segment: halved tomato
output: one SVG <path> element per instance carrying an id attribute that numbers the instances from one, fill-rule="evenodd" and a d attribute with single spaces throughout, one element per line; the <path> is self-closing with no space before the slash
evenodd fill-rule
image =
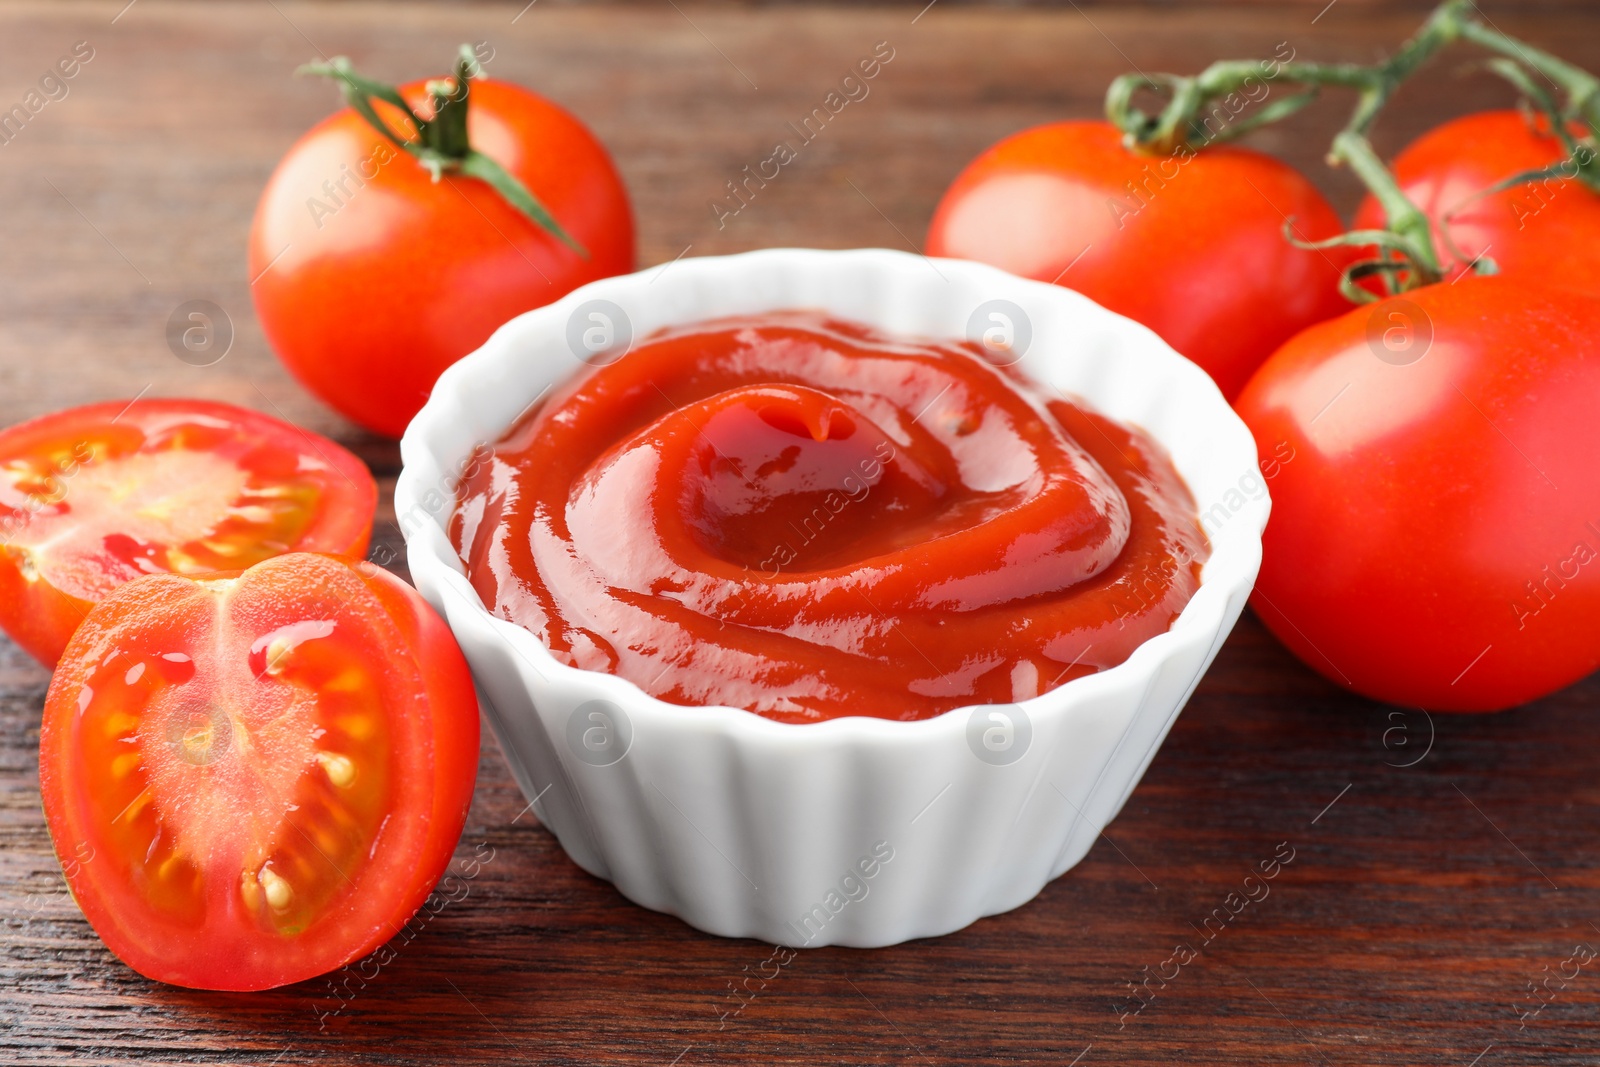
<path id="1" fill-rule="evenodd" d="M 362 461 L 336 443 L 260 413 L 222 403 L 179 398 L 94 404 L 50 414 L 0 431 L 0 627 L 41 662 L 52 667 L 92 605 L 124 582 L 143 574 L 165 572 L 192 574 L 241 569 L 288 551 L 319 551 L 360 557 L 366 552 L 376 505 L 376 485 Z"/>
<path id="2" fill-rule="evenodd" d="M 466 663 L 447 627 L 412 588 L 375 565 L 295 552 L 238 573 L 199 578 L 157 574 L 132 580 L 101 601 L 71 639 L 49 689 L 41 730 L 40 775 L 45 812 L 58 856 L 90 855 L 67 871 L 68 884 L 91 924 L 113 953 L 148 978 L 196 988 L 254 990 L 305 980 L 361 957 L 394 936 L 424 901 L 451 858 L 472 798 L 479 748 L 478 705 Z"/>

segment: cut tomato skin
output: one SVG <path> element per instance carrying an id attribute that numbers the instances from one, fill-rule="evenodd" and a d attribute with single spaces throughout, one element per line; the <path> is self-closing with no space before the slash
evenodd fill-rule
<path id="1" fill-rule="evenodd" d="M 264 414 L 224 403 L 184 399 L 142 398 L 93 404 L 52 413 L 0 431 L 0 627 L 40 662 L 52 667 L 93 604 L 119 584 L 141 574 L 168 571 L 198 573 L 239 568 L 290 550 L 317 551 L 359 557 L 367 551 L 377 499 L 376 483 L 361 460 L 334 442 Z M 182 544 L 162 537 L 164 533 L 182 534 Z"/>
<path id="2" fill-rule="evenodd" d="M 1288 456 L 1271 479 L 1272 515 L 1263 537 L 1264 559 L 1251 604 L 1267 626 L 1302 661 L 1334 682 L 1381 701 L 1439 711 L 1490 711 L 1512 707 L 1558 690 L 1600 667 L 1600 423 L 1600 299 L 1499 276 L 1472 276 L 1415 290 L 1313 327 L 1286 343 L 1254 376 L 1235 406 L 1264 455 Z"/>
<path id="3" fill-rule="evenodd" d="M 379 567 L 318 554 L 296 553 L 267 560 L 244 572 L 201 577 L 155 574 L 125 584 L 95 607 L 69 644 L 50 687 L 40 731 L 40 778 L 46 818 L 58 856 L 91 856 L 66 868 L 68 885 L 90 923 L 111 951 L 141 974 L 158 981 L 202 989 L 259 990 L 309 979 L 360 958 L 393 937 L 424 902 L 451 859 L 472 798 L 479 752 L 479 713 L 470 672 L 450 631 L 418 593 Z"/>

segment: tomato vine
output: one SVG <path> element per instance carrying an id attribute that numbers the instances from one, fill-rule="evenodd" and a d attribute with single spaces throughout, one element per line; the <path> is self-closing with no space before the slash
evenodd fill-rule
<path id="1" fill-rule="evenodd" d="M 1331 166 L 1348 166 L 1384 209 L 1385 229 L 1350 231 L 1309 247 L 1352 246 L 1377 249 L 1377 256 L 1354 263 L 1345 273 L 1340 288 L 1352 299 L 1363 303 L 1379 296 L 1358 283 L 1376 276 L 1390 295 L 1437 282 L 1444 274 L 1436 248 L 1433 221 L 1406 196 L 1369 141 L 1369 132 L 1396 89 L 1447 45 L 1465 41 L 1495 54 L 1486 67 L 1512 83 L 1546 120 L 1567 151 L 1567 158 L 1549 167 L 1512 176 L 1480 195 L 1547 178 L 1573 178 L 1600 192 L 1600 78 L 1537 47 L 1503 32 L 1481 16 L 1472 0 L 1445 0 L 1391 56 L 1372 65 L 1265 60 L 1222 60 L 1193 76 L 1124 74 L 1113 81 L 1105 97 L 1107 118 L 1122 131 L 1129 147 L 1159 155 L 1203 148 L 1290 117 L 1330 87 L 1354 90 L 1358 98 L 1350 119 L 1333 139 L 1327 158 Z M 1268 68 L 1272 77 L 1303 87 L 1299 92 L 1268 104 L 1248 120 L 1210 131 L 1201 120 L 1218 102 L 1249 87 Z M 1165 105 L 1151 114 L 1133 103 L 1142 91 L 1166 95 Z M 1494 273 L 1495 263 L 1482 255 L 1471 264 L 1478 273 Z M 1539 79 L 1553 87 L 1560 98 L 1550 93 Z"/>

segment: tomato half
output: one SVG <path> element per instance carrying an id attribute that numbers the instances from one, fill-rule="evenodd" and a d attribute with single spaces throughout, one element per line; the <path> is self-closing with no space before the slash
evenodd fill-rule
<path id="1" fill-rule="evenodd" d="M 1441 232 L 1436 233 L 1436 249 L 1449 279 L 1466 271 L 1474 258 L 1486 254 L 1505 274 L 1540 278 L 1592 292 L 1600 291 L 1600 196 L 1575 179 L 1560 177 L 1525 184 L 1487 196 L 1478 195 L 1509 177 L 1560 162 L 1566 156 L 1560 141 L 1516 110 L 1498 110 L 1463 116 L 1431 130 L 1398 154 L 1392 168 L 1403 192 L 1429 216 Z M 1356 228 L 1382 228 L 1385 213 L 1370 195 L 1358 209 Z"/>
<path id="2" fill-rule="evenodd" d="M 283 552 L 305 550 L 360 556 L 366 552 L 376 505 L 376 485 L 362 461 L 334 442 L 260 413 L 220 403 L 178 399 L 141 399 L 97 404 L 61 411 L 0 431 L 0 627 L 43 664 L 53 665 L 92 605 L 125 581 L 158 571 L 188 574 L 241 569 Z"/>
<path id="3" fill-rule="evenodd" d="M 1253 607 L 1268 626 L 1301 660 L 1333 680 L 1379 700 L 1437 710 L 1488 711 L 1527 702 L 1573 682 L 1600 666 L 1600 342 L 1600 300 L 1499 277 L 1472 277 L 1417 290 L 1313 327 L 1290 341 L 1263 366 L 1236 403 L 1263 453 L 1284 457 L 1270 483 L 1273 505 Z"/>
<path id="4" fill-rule="evenodd" d="M 481 345 L 504 322 L 598 278 L 633 270 L 634 227 L 626 190 L 605 148 L 576 118 L 550 101 L 506 81 L 472 80 L 467 119 L 469 141 L 519 179 L 589 254 L 586 259 L 513 208 L 484 181 L 445 173 L 437 183 L 417 160 L 395 147 L 348 107 L 306 132 L 281 161 L 261 196 L 249 240 L 249 268 L 256 308 L 272 348 L 307 388 L 344 415 L 377 433 L 398 438 L 445 368 Z M 424 107 L 424 81 L 399 90 L 415 109 Z M 397 117 L 399 110 L 379 104 L 381 114 Z"/>
<path id="5" fill-rule="evenodd" d="M 198 988 L 252 990 L 304 980 L 360 957 L 392 937 L 424 901 L 453 854 L 472 797 L 479 746 L 478 708 L 467 666 L 448 628 L 409 586 L 374 565 L 301 552 L 269 560 L 241 573 L 198 579 L 160 574 L 131 581 L 101 602 L 73 638 L 50 686 L 41 728 L 40 773 L 45 812 L 58 855 L 80 857 L 67 871 L 70 889 L 98 934 L 116 955 L 150 979 Z"/>
<path id="6" fill-rule="evenodd" d="M 1166 157 L 1140 154 L 1123 146 L 1121 133 L 1107 122 L 1073 120 L 1019 132 L 986 150 L 957 177 L 937 207 L 927 238 L 927 254 L 975 259 L 1033 279 L 1061 284 L 1147 326 L 1208 372 L 1230 400 L 1276 347 L 1301 329 L 1350 307 L 1337 288 L 1341 270 L 1352 258 L 1346 250 L 1308 251 L 1289 244 L 1282 231 L 1288 219 L 1302 240 L 1320 240 L 1342 232 L 1340 219 L 1325 199 L 1299 172 L 1270 156 L 1239 147 L 1219 146 Z"/>

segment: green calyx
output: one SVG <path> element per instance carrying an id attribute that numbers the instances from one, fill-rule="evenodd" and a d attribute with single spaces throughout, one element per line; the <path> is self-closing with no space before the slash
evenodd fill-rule
<path id="1" fill-rule="evenodd" d="M 437 183 L 445 173 L 481 180 L 493 188 L 508 204 L 587 260 L 589 252 L 566 232 L 534 194 L 499 163 L 471 146 L 466 127 L 472 79 L 482 72 L 471 45 L 462 44 L 451 77 L 426 82 L 433 117 L 425 119 L 409 106 L 395 87 L 360 76 L 345 55 L 303 66 L 296 72 L 337 79 L 347 104 L 390 142 L 416 159 Z M 373 102 L 381 101 L 398 109 L 416 131 L 414 139 L 402 135 L 378 114 Z"/>
<path id="2" fill-rule="evenodd" d="M 1472 0 L 1445 0 L 1393 55 L 1373 65 L 1316 63 L 1274 59 L 1219 61 L 1195 76 L 1127 74 L 1114 79 L 1106 95 L 1106 114 L 1132 149 L 1155 154 L 1201 149 L 1289 117 L 1329 86 L 1355 90 L 1358 101 L 1346 126 L 1334 137 L 1327 159 L 1331 166 L 1347 165 L 1384 209 L 1387 227 L 1380 231 L 1355 231 L 1313 244 L 1297 240 L 1284 228 L 1291 242 L 1310 249 L 1346 246 L 1378 249 L 1376 257 L 1358 262 L 1347 270 L 1340 289 L 1353 300 L 1365 302 L 1381 298 L 1357 283 L 1377 277 L 1390 295 L 1437 282 L 1443 277 L 1432 221 L 1404 193 L 1369 141 L 1370 129 L 1396 89 L 1445 46 L 1463 40 L 1495 53 L 1487 68 L 1509 81 L 1544 119 L 1566 150 L 1566 159 L 1550 167 L 1515 175 L 1478 194 L 1474 200 L 1530 182 L 1568 177 L 1600 191 L 1600 78 L 1498 30 L 1480 17 Z M 1208 119 L 1220 103 L 1241 95 L 1263 103 L 1253 114 L 1212 129 Z M 1165 105 L 1153 114 L 1135 107 L 1134 98 L 1142 92 L 1165 96 Z M 1295 93 L 1270 100 L 1273 80 L 1299 87 Z M 1480 256 L 1470 264 L 1477 273 L 1495 273 L 1494 261 Z M 1541 80 L 1556 88 L 1560 100 L 1547 91 Z M 1445 231 L 1441 242 L 1455 252 Z"/>

